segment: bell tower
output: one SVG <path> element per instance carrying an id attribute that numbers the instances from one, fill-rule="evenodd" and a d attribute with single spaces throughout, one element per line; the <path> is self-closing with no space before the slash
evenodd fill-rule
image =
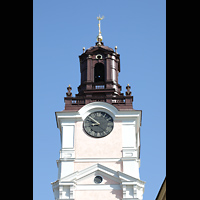
<path id="1" fill-rule="evenodd" d="M 76 95 L 76 97 L 84 97 L 87 102 L 91 102 L 99 98 L 99 101 L 104 101 L 110 103 L 112 103 L 111 99 L 119 96 L 118 101 L 121 96 L 121 101 L 123 101 L 123 95 L 121 92 L 121 87 L 118 83 L 118 74 L 120 71 L 120 55 L 108 47 L 103 45 L 102 41 L 99 45 L 97 41 L 96 45 L 86 50 L 83 54 L 79 56 L 80 61 L 81 83 L 78 88 L 79 94 Z"/>
<path id="2" fill-rule="evenodd" d="M 114 50 L 102 43 L 101 27 L 100 22 L 104 17 L 98 16 L 98 21 L 99 33 L 95 45 L 87 49 L 83 48 L 83 52 L 79 57 L 80 64 L 81 82 L 78 88 L 78 93 L 73 98 L 71 86 L 67 87 L 66 97 L 64 97 L 65 106 L 64 110 L 56 113 L 57 126 L 60 131 L 61 144 L 60 157 L 57 161 L 58 173 L 58 177 L 57 181 L 51 183 L 56 200 L 66 199 L 75 200 L 105 199 L 108 200 L 142 200 L 144 191 L 145 182 L 140 180 L 139 170 L 140 166 L 140 128 L 142 111 L 133 109 L 133 96 L 131 96 L 131 86 L 127 85 L 125 96 L 121 91 L 121 87 L 118 81 L 118 75 L 120 71 L 120 55 L 117 51 L 117 45 Z"/>

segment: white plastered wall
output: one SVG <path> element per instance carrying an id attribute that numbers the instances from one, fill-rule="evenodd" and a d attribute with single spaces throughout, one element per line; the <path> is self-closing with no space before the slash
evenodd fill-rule
<path id="1" fill-rule="evenodd" d="M 110 114 L 114 118 L 116 129 L 117 127 L 116 134 L 118 134 L 117 138 L 121 141 L 121 144 L 116 145 L 121 148 L 120 152 L 121 152 L 120 156 L 111 156 L 108 161 L 101 157 L 102 165 L 105 165 L 105 161 L 109 164 L 108 167 L 110 167 L 114 170 L 121 171 L 129 175 L 139 179 L 139 148 L 140 144 L 139 137 L 139 130 L 141 119 L 141 111 L 133 110 L 123 111 L 119 111 L 113 106 L 107 103 L 101 102 L 94 102 L 84 106 L 77 112 L 57 112 L 56 117 L 58 128 L 60 129 L 61 139 L 61 143 L 60 158 L 57 162 L 58 168 L 58 179 L 65 177 L 70 174 L 74 173 L 76 168 L 75 166 L 76 162 L 82 162 L 81 165 L 86 165 L 88 161 L 83 157 L 79 158 L 76 158 L 75 134 L 79 134 L 80 129 L 77 132 L 77 127 L 82 128 L 82 125 L 78 126 L 76 125 L 82 123 L 85 118 L 89 114 L 94 111 L 101 110 Z M 62 194 L 63 198 L 69 198 L 69 187 L 67 186 L 59 189 Z M 126 193 L 127 197 L 132 197 L 134 193 L 133 187 L 127 187 Z M 113 141 L 112 133 L 103 139 L 105 140 L 110 137 Z M 117 162 L 123 165 L 122 170 L 119 165 L 114 164 Z M 90 158 L 86 158 L 92 160 L 93 164 L 97 159 Z M 57 195 L 58 190 L 55 190 L 55 194 Z M 109 165 L 110 160 L 114 159 Z M 117 133 L 118 131 L 122 134 Z M 100 163 L 100 161 L 97 162 Z M 140 193 L 143 194 L 143 192 Z"/>

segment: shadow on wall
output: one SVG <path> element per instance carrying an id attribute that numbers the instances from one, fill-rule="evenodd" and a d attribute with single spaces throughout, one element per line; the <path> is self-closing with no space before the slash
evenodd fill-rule
<path id="1" fill-rule="evenodd" d="M 116 196 L 114 197 L 117 199 L 122 199 L 123 197 L 123 192 L 121 188 L 121 190 L 117 190 L 113 187 L 112 187 L 112 183 L 111 186 L 108 180 L 104 183 L 109 185 L 114 189 L 112 189 L 111 193 Z"/>
<path id="2" fill-rule="evenodd" d="M 122 190 L 115 190 L 113 189 L 111 193 L 115 195 L 116 199 L 122 199 L 123 198 L 123 194 Z"/>

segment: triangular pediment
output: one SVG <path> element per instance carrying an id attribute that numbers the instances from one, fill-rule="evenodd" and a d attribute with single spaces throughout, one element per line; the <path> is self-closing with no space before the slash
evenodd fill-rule
<path id="1" fill-rule="evenodd" d="M 76 183 L 79 184 L 84 185 L 82 184 L 91 185 L 96 185 L 95 181 L 95 177 L 99 177 L 103 179 L 102 180 L 101 184 L 108 185 L 118 185 L 120 184 L 120 180 L 119 179 L 102 172 L 98 170 L 90 174 L 80 178 L 76 180 Z"/>
<path id="2" fill-rule="evenodd" d="M 79 197 L 84 194 L 84 200 L 93 195 L 92 198 L 94 200 L 98 192 L 104 195 L 109 195 L 114 199 L 124 199 L 126 194 L 130 194 L 128 199 L 142 199 L 133 197 L 135 191 L 141 191 L 136 193 L 142 197 L 144 190 L 144 186 L 145 182 L 121 172 L 112 169 L 100 164 L 96 164 L 91 166 L 80 171 L 77 171 L 56 181 L 57 182 L 52 183 L 52 186 L 55 191 L 59 191 L 59 186 L 64 186 L 65 193 L 70 199 L 74 199 L 74 191 L 77 191 L 76 196 L 78 193 Z M 101 182 L 94 182 L 98 175 L 102 178 Z"/>
<path id="3" fill-rule="evenodd" d="M 80 183 L 82 182 L 87 183 L 88 180 L 90 183 L 91 177 L 98 176 L 103 176 L 106 181 L 107 179 L 107 183 L 110 184 L 115 184 L 125 182 L 140 182 L 142 181 L 138 179 L 130 176 L 124 173 L 111 169 L 100 164 L 96 164 L 80 171 L 75 172 L 67 176 L 62 178 L 59 182 L 71 182 Z"/>

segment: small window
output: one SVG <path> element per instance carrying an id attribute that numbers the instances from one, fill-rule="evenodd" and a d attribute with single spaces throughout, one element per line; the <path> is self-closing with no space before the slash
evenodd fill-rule
<path id="1" fill-rule="evenodd" d="M 97 54 L 99 55 L 96 55 L 96 59 L 102 59 L 102 55 L 101 54 Z"/>
<path id="2" fill-rule="evenodd" d="M 97 176 L 94 178 L 94 182 L 97 184 L 101 183 L 103 179 L 101 176 Z"/>

